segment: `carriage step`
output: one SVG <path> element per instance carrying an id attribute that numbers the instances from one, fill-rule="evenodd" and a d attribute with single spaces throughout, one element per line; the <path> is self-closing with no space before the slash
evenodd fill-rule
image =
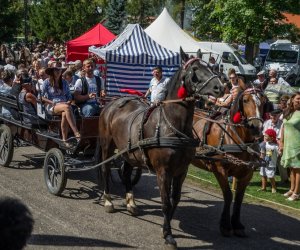
<path id="1" fill-rule="evenodd" d="M 87 160 L 83 160 L 71 158 L 66 161 L 65 161 L 64 165 L 66 166 L 66 170 L 71 172 L 73 168 L 74 169 L 78 170 L 78 168 L 82 168 L 83 169 L 87 168 L 92 165 L 96 164 L 95 160 L 94 158 Z"/>

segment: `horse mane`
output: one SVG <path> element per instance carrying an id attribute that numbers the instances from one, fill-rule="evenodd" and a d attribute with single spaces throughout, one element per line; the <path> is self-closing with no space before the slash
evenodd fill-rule
<path id="1" fill-rule="evenodd" d="M 169 83 L 167 85 L 167 95 L 171 93 L 172 93 L 177 86 L 177 84 L 181 84 L 181 81 L 178 80 L 180 77 L 182 71 L 182 67 L 181 66 L 171 78 Z"/>

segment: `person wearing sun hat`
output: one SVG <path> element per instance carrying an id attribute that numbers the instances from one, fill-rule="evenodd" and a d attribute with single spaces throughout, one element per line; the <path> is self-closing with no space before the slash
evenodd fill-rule
<path id="1" fill-rule="evenodd" d="M 278 154 L 278 146 L 276 141 L 277 139 L 277 135 L 275 130 L 273 129 L 267 129 L 264 133 L 264 140 L 260 145 L 261 158 L 265 160 L 266 164 L 265 165 L 260 167 L 260 174 L 262 178 L 262 182 L 261 187 L 262 188 L 257 191 L 266 191 L 267 183 L 267 179 L 269 179 L 272 187 L 272 193 L 276 193 L 276 188 L 275 175 L 277 162 Z"/>
<path id="2" fill-rule="evenodd" d="M 62 118 L 61 123 L 61 127 L 62 139 L 67 147 L 70 145 L 66 142 L 68 134 L 68 128 L 71 128 L 76 138 L 78 139 L 81 137 L 79 132 L 76 126 L 75 118 L 71 108 L 72 96 L 70 92 L 69 87 L 66 81 L 62 79 L 62 74 L 65 69 L 63 68 L 46 68 L 45 73 L 50 77 L 44 81 L 42 88 L 42 99 L 46 105 L 46 109 L 50 114 L 61 115 Z"/>
<path id="3" fill-rule="evenodd" d="M 257 73 L 257 77 L 256 81 L 255 79 L 253 83 L 254 85 L 262 90 L 264 90 L 266 88 L 267 84 L 268 83 L 266 78 L 265 76 L 265 72 L 266 71 L 262 70 Z"/>

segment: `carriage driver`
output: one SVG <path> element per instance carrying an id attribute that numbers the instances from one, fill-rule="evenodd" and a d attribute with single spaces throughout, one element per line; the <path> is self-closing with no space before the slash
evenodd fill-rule
<path id="1" fill-rule="evenodd" d="M 104 83 L 101 78 L 93 74 L 94 68 L 94 62 L 90 59 L 86 59 L 83 63 L 83 70 L 85 75 L 77 80 L 74 87 L 75 88 L 74 97 L 76 104 L 80 107 L 82 115 L 85 117 L 96 116 L 94 115 L 99 115 L 100 111 L 99 101 L 98 103 L 97 97 L 101 97 L 105 96 Z"/>
<path id="2" fill-rule="evenodd" d="M 167 92 L 167 86 L 170 80 L 170 78 L 166 78 L 162 76 L 162 68 L 158 66 L 153 69 L 152 73 L 154 77 L 152 78 L 149 88 L 146 93 L 145 96 L 146 98 L 150 93 L 151 95 L 151 104 L 154 104 L 162 101 L 166 98 Z"/>

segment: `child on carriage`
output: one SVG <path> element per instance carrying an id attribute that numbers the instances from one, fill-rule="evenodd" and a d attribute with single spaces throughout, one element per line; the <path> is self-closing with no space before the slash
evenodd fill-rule
<path id="1" fill-rule="evenodd" d="M 267 178 L 269 178 L 272 188 L 272 193 L 276 193 L 276 187 L 275 176 L 276 168 L 278 153 L 278 146 L 276 140 L 277 139 L 276 132 L 274 129 L 267 129 L 264 134 L 264 141 L 260 144 L 261 152 L 261 158 L 265 159 L 266 165 L 261 167 L 260 170 L 260 174 L 262 177 L 262 182 L 261 189 L 257 190 L 259 191 L 266 191 L 267 182 Z"/>

